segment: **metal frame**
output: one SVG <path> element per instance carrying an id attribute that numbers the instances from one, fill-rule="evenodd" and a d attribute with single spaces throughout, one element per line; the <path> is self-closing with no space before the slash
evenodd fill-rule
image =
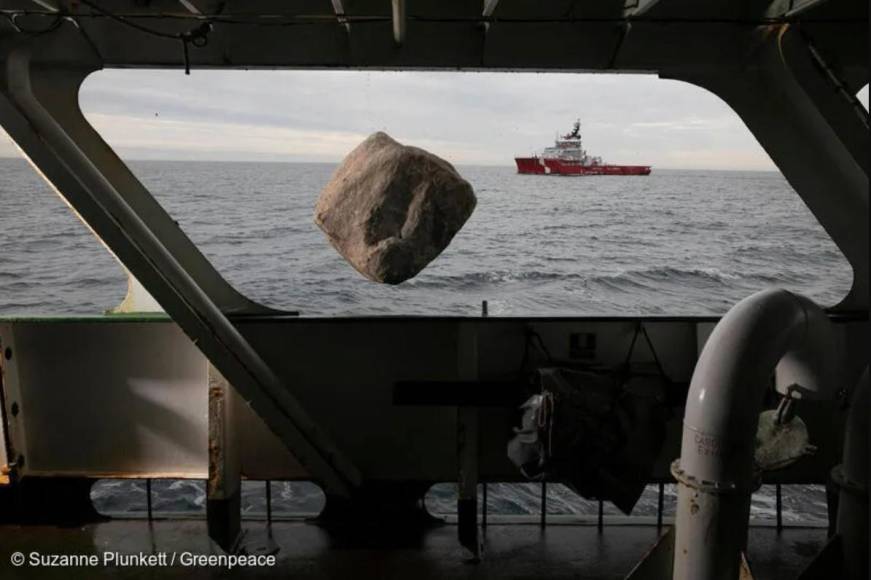
<path id="1" fill-rule="evenodd" d="M 11 439 L 8 431 L 7 420 L 7 405 L 5 399 L 4 376 L 4 345 L 0 339 L 0 486 L 10 484 L 12 480 L 12 467 L 10 466 L 9 457 L 12 452 Z"/>
<path id="2" fill-rule="evenodd" d="M 240 333 L 225 313 L 241 307 L 252 312 L 251 304 L 226 285 L 142 187 L 84 119 L 78 106 L 78 86 L 93 68 L 47 68 L 32 66 L 32 49 L 24 42 L 5 47 L 3 76 L 0 80 L 0 121 L 30 159 L 83 220 L 157 300 L 223 374 L 228 377 L 265 422 L 333 493 L 346 496 L 359 482 L 359 472 L 312 421 L 280 379 Z"/>
<path id="3" fill-rule="evenodd" d="M 736 111 L 850 263 L 854 273 L 853 283 L 848 295 L 833 310 L 867 310 L 869 291 L 869 160 L 871 149 L 868 114 L 833 74 L 807 37 L 794 27 L 784 26 L 778 29 L 761 31 L 754 50 L 757 66 L 745 68 L 727 76 L 711 70 L 666 75 L 704 87 L 720 97 Z"/>

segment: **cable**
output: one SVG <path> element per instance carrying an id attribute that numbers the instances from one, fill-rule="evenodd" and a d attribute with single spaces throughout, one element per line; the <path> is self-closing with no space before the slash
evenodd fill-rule
<path id="1" fill-rule="evenodd" d="M 81 4 L 85 5 L 99 13 L 113 20 L 140 31 L 158 37 L 177 40 L 182 39 L 182 34 L 178 33 L 168 33 L 147 27 L 133 21 L 128 18 L 114 13 L 101 7 L 90 0 L 79 0 Z"/>
<path id="2" fill-rule="evenodd" d="M 106 10 L 90 0 L 78 0 L 83 4 L 106 17 L 139 31 L 156 37 L 180 41 L 182 45 L 183 58 L 186 76 L 190 74 L 189 43 L 199 48 L 205 47 L 208 43 L 208 35 L 212 30 L 212 24 L 208 20 L 185 32 L 179 33 L 168 33 L 142 25 L 128 18 Z"/>

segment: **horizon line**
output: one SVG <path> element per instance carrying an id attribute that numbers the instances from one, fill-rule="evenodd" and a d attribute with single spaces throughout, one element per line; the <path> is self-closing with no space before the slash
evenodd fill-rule
<path id="1" fill-rule="evenodd" d="M 260 160 L 244 159 L 181 159 L 159 158 L 135 158 L 120 159 L 123 163 L 134 162 L 183 163 L 250 163 L 273 164 L 311 164 L 338 165 L 343 160 L 324 161 L 286 160 L 264 159 Z M 783 174 L 776 166 L 772 169 L 746 168 L 695 168 L 664 166 L 659 170 L 678 171 L 709 171 L 742 172 L 774 173 Z M 513 168 L 515 165 L 505 164 L 475 163 L 460 163 L 450 162 L 454 166 L 465 167 Z M 29 161 L 24 156 L 12 156 L 0 154 L 0 160 L 12 160 Z M 651 169 L 657 169 L 657 165 L 651 165 Z"/>

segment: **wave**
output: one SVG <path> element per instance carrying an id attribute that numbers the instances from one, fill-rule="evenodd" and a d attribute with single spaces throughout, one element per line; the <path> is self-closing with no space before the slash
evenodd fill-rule
<path id="1" fill-rule="evenodd" d="M 759 289 L 769 286 L 793 285 L 802 280 L 801 274 L 793 272 L 734 272 L 712 267 L 698 268 L 682 268 L 670 266 L 661 266 L 641 269 L 630 269 L 612 274 L 596 275 L 581 271 L 546 271 L 532 267 L 526 270 L 501 270 L 445 275 L 424 274 L 403 284 L 402 288 L 416 289 L 465 291 L 510 286 L 516 284 L 549 284 L 561 282 L 595 290 L 614 291 L 627 293 L 640 292 L 667 292 L 689 288 L 710 290 Z M 546 261 L 552 264 L 556 262 L 572 262 L 581 264 L 578 260 L 561 259 Z"/>
<path id="2" fill-rule="evenodd" d="M 554 282 L 558 281 L 580 279 L 584 277 L 582 273 L 571 273 L 551 272 L 532 269 L 514 271 L 504 270 L 484 272 L 473 272 L 460 274 L 439 276 L 425 275 L 418 279 L 413 279 L 404 284 L 404 287 L 436 289 L 442 288 L 455 290 L 460 289 L 468 290 L 478 287 L 483 288 L 488 286 L 506 284 L 517 282 Z"/>
<path id="3" fill-rule="evenodd" d="M 708 285 L 733 285 L 744 277 L 740 275 L 723 271 L 716 268 L 699 268 L 683 269 L 669 266 L 630 270 L 613 275 L 594 276 L 590 279 L 590 283 L 605 286 L 611 289 L 630 291 L 641 289 L 661 290 L 668 285 L 690 285 L 697 286 L 701 284 Z"/>

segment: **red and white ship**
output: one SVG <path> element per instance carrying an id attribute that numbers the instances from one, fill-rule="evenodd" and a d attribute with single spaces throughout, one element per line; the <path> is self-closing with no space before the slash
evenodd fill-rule
<path id="1" fill-rule="evenodd" d="M 573 130 L 555 141 L 554 147 L 547 147 L 541 154 L 530 157 L 516 157 L 515 160 L 519 174 L 578 175 L 648 175 L 651 171 L 651 166 L 631 165 L 615 165 L 603 163 L 601 158 L 589 156 L 582 146 L 580 131 L 580 120 L 574 123 Z"/>

